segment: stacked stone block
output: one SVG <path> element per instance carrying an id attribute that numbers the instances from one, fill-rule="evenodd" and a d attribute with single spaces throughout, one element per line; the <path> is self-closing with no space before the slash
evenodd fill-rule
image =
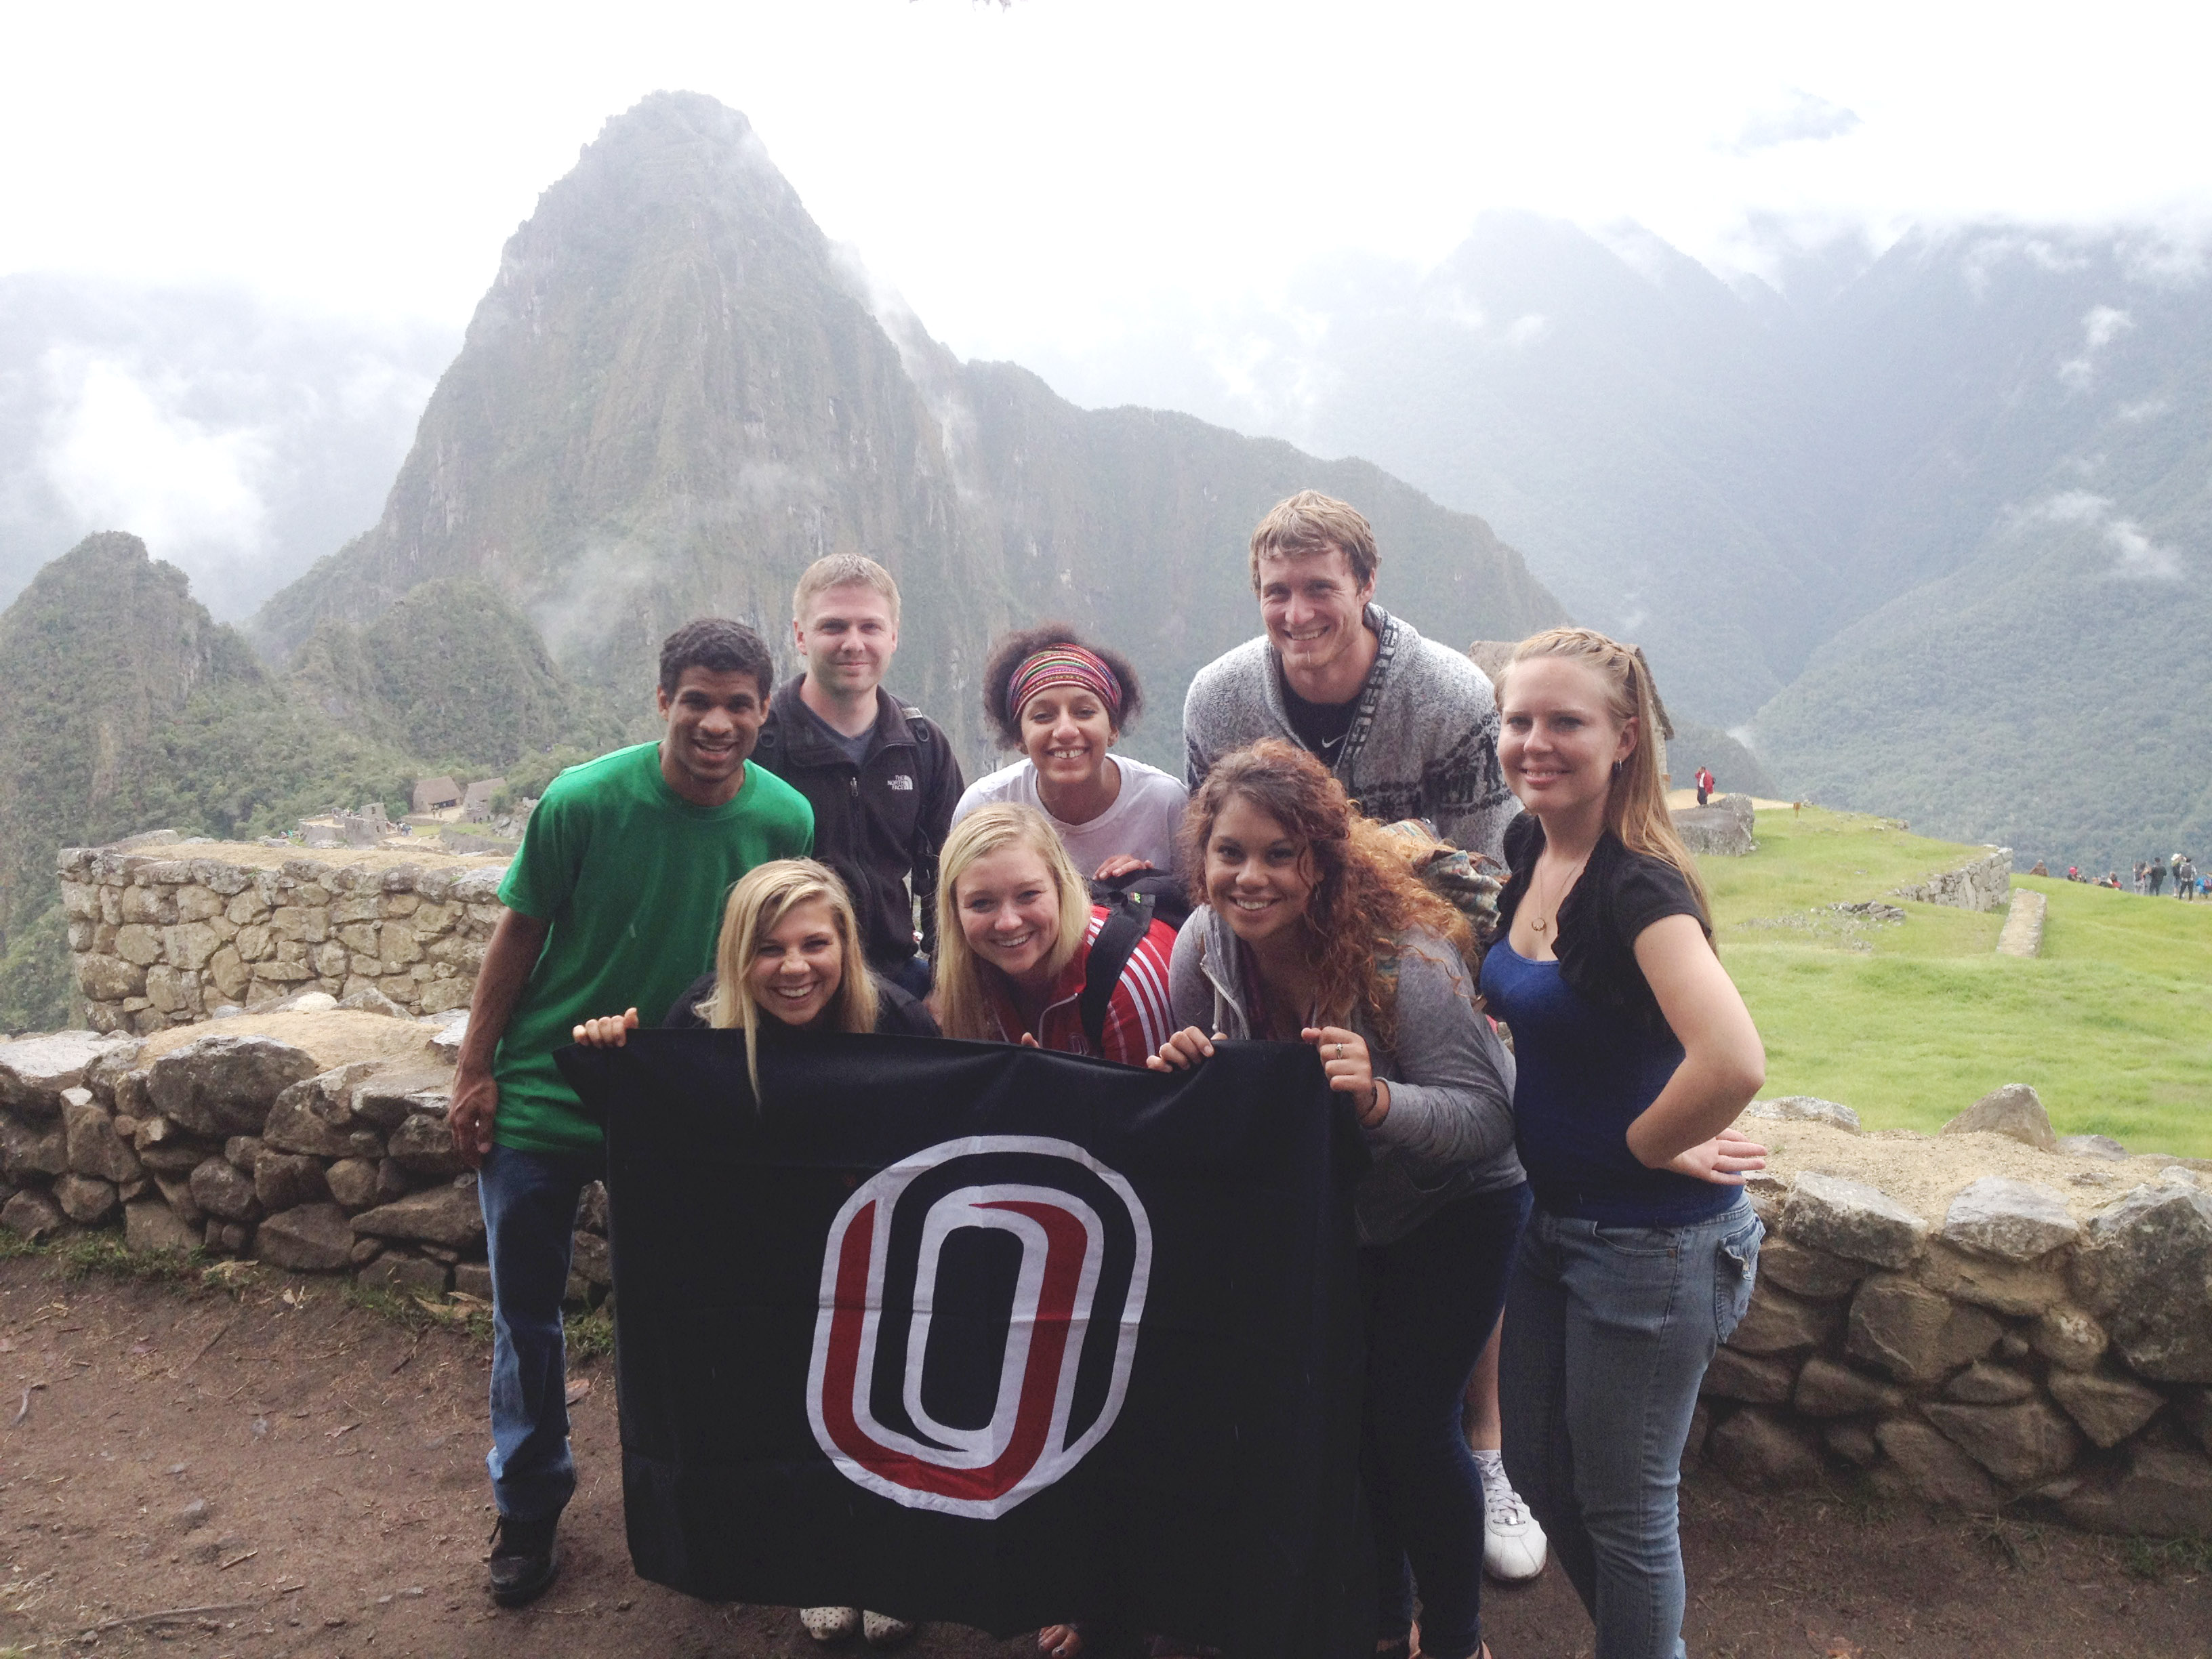
<path id="1" fill-rule="evenodd" d="M 382 869 L 298 857 L 268 869 L 211 854 L 187 858 L 126 850 L 64 848 L 58 859 L 77 987 L 85 1002 L 85 1023 L 96 1031 L 144 1034 L 203 1019 L 224 1005 L 252 1009 L 304 992 L 321 990 L 343 1000 L 374 993 L 410 1015 L 437 1013 L 465 1006 L 498 911 L 499 867 L 444 866 L 444 860 Z"/>
<path id="2" fill-rule="evenodd" d="M 1883 1496 L 1985 1513 L 2021 1499 L 2038 1501 L 2090 1529 L 2162 1535 L 2212 1533 L 2212 1199 L 2197 1172 L 2178 1167 L 2076 1224 L 2059 1193 L 2037 1183 L 1984 1176 L 1954 1196 L 1939 1226 L 1863 1182 L 1812 1171 L 1753 1194 L 1768 1229 L 1750 1310 L 1709 1370 L 1691 1449 L 1748 1488 L 1799 1486 L 1856 1476 Z"/>
<path id="3" fill-rule="evenodd" d="M 134 1036 L 79 1030 L 0 1044 L 0 1224 L 31 1238 L 120 1223 L 132 1248 L 250 1258 L 297 1272 L 346 1272 L 409 1292 L 489 1294 L 484 1229 L 473 1176 L 455 1154 L 444 1121 L 453 1073 L 440 1061 L 419 1058 L 324 1067 L 307 1049 L 264 1035 L 226 1030 L 227 1021 L 210 1024 L 205 1034 L 142 1064 L 143 1043 Z M 604 1190 L 586 1205 L 577 1238 L 570 1297 L 594 1301 L 610 1287 Z"/>

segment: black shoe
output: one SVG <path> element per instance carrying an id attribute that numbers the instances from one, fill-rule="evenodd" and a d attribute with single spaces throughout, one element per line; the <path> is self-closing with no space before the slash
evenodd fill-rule
<path id="1" fill-rule="evenodd" d="M 560 1563 L 556 1541 L 558 1516 L 526 1522 L 502 1515 L 495 1528 L 489 1565 L 489 1586 L 496 1605 L 511 1607 L 524 1605 L 541 1595 L 557 1577 Z"/>

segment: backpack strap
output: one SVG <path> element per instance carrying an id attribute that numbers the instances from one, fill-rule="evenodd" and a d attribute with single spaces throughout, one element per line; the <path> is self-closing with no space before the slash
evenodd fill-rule
<path id="1" fill-rule="evenodd" d="M 1149 895 L 1125 894 L 1109 907 L 1109 915 L 1091 945 L 1079 1007 L 1081 1024 L 1094 1053 L 1103 1053 L 1105 1022 L 1112 998 L 1126 965 L 1151 928 L 1153 903 Z"/>

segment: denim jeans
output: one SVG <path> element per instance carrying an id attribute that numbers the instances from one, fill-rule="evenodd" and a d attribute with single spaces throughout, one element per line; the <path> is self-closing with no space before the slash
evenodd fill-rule
<path id="1" fill-rule="evenodd" d="M 933 970 L 930 957 L 917 951 L 883 976 L 920 1000 L 927 1000 L 930 994 L 933 983 Z"/>
<path id="2" fill-rule="evenodd" d="M 487 1458 L 498 1511 L 518 1522 L 557 1517 L 573 1494 L 577 1481 L 568 1442 L 562 1306 L 571 1262 L 574 1231 L 582 1188 L 603 1174 L 603 1155 L 545 1153 L 495 1146 L 482 1164 L 477 1187 L 487 1231 L 494 1297 L 494 1352 L 490 1389 L 493 1447 Z"/>
<path id="3" fill-rule="evenodd" d="M 1461 1427 L 1465 1390 L 1503 1304 L 1512 1257 L 1532 1202 L 1525 1182 L 1455 1200 L 1395 1243 L 1361 1249 L 1360 1266 L 1369 1356 L 1362 1441 L 1362 1474 L 1370 1499 L 1378 1567 L 1378 1637 L 1395 1640 L 1408 1632 L 1417 1582 L 1422 1607 L 1421 1650 L 1438 1659 L 1463 1659 L 1480 1651 L 1485 1517 L 1484 1485 Z"/>
<path id="4" fill-rule="evenodd" d="M 1524 1237 L 1507 1302 L 1499 1378 L 1508 1474 L 1548 1534 L 1551 1546 L 1595 1624 L 1595 1659 L 1682 1659 L 1686 1589 L 1679 1544 L 1679 1467 L 1702 1378 L 1717 1346 L 1732 1333 L 1750 1302 L 1762 1224 L 1741 1200 L 1717 1217 L 1679 1227 L 1622 1227 L 1553 1216 L 1539 1206 Z"/>

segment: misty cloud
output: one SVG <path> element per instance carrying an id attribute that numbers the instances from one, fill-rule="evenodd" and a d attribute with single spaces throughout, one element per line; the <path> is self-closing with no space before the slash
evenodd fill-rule
<path id="1" fill-rule="evenodd" d="M 263 550 L 268 513 L 261 483 L 272 459 L 265 432 L 253 428 L 222 431 L 189 416 L 180 406 L 186 390 L 177 376 L 140 378 L 121 362 L 58 346 L 46 352 L 41 368 L 50 400 L 45 441 L 34 462 L 71 518 L 86 529 L 112 528 L 136 532 L 162 556 L 185 566 L 252 559 Z"/>
<path id="2" fill-rule="evenodd" d="M 2179 549 L 2154 540 L 2135 519 L 2111 516 L 2114 503 L 2110 498 L 2083 490 L 2073 490 L 2050 496 L 2021 516 L 2024 520 L 2101 527 L 2100 541 L 2114 555 L 2109 574 L 2126 580 L 2179 580 L 2185 576 Z"/>
<path id="3" fill-rule="evenodd" d="M 65 276 L 0 276 L 0 604 L 88 532 L 113 529 L 140 534 L 154 556 L 185 568 L 197 594 L 220 619 L 242 617 L 270 592 L 374 521 L 437 374 L 450 358 L 455 335 L 445 328 L 339 319 L 283 308 L 240 289 L 140 289 Z"/>
<path id="4" fill-rule="evenodd" d="M 1753 114 L 1733 139 L 1717 147 L 1723 153 L 1744 157 L 1789 143 L 1826 142 L 1848 135 L 1864 125 L 1857 112 L 1800 89 L 1791 88 L 1783 106 Z"/>
<path id="5" fill-rule="evenodd" d="M 2057 371 L 2059 380 L 2072 390 L 2087 391 L 2094 374 L 2096 356 L 2118 337 L 2135 326 L 2129 312 L 2108 306 L 2100 305 L 2092 307 L 2083 319 L 2083 346 L 2079 355 L 2062 362 Z"/>
<path id="6" fill-rule="evenodd" d="M 2106 528 L 2104 540 L 2115 551 L 2114 574 L 2128 579 L 2179 580 L 2183 574 L 2178 549 L 2154 541 L 2132 520 L 2118 520 Z"/>

